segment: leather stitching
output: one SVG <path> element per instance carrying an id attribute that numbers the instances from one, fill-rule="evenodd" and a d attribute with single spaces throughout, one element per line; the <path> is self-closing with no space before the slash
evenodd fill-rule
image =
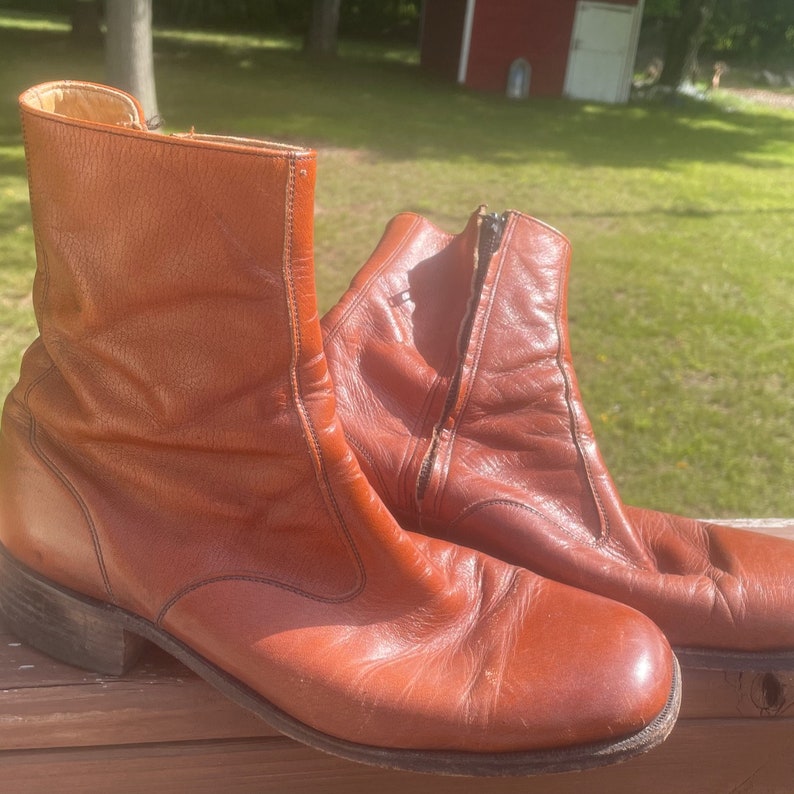
<path id="1" fill-rule="evenodd" d="M 272 586 L 319 603 L 343 603 L 355 597 L 361 588 L 357 589 L 353 594 L 338 598 L 327 598 L 309 593 L 297 587 L 275 579 L 244 574 L 226 574 L 207 578 L 187 585 L 180 589 L 167 600 L 161 608 L 154 621 L 155 625 L 160 626 L 168 613 L 181 599 L 205 586 L 222 582 L 232 582 L 239 581 Z"/>
<path id="2" fill-rule="evenodd" d="M 398 254 L 402 249 L 414 230 L 421 220 L 420 216 L 414 214 L 414 220 L 411 226 L 405 233 L 394 250 L 386 259 L 371 275 L 361 287 L 337 320 L 331 328 L 324 335 L 326 339 L 332 339 L 340 329 L 342 325 L 349 316 L 358 306 L 365 297 L 370 288 L 377 282 L 384 270 L 387 270 Z"/>
<path id="3" fill-rule="evenodd" d="M 375 460 L 368 450 L 354 438 L 345 429 L 345 436 L 348 443 L 355 450 L 356 454 L 366 460 L 372 473 L 379 483 L 380 492 L 384 494 L 388 494 L 388 489 Z"/>
<path id="4" fill-rule="evenodd" d="M 569 375 L 564 363 L 563 348 L 564 331 L 561 320 L 563 309 L 563 287 L 566 276 L 566 270 L 561 268 L 557 291 L 557 305 L 555 309 L 555 330 L 557 334 L 558 344 L 556 359 L 558 368 L 563 378 L 565 399 L 568 410 L 572 428 L 572 438 L 585 468 L 591 493 L 596 504 L 602 523 L 602 533 L 598 545 L 605 547 L 610 544 L 618 548 L 626 559 L 631 559 L 624 546 L 620 541 L 612 536 L 610 520 L 593 474 L 589 459 L 584 450 L 579 422 L 572 401 L 572 393 L 573 389 Z M 570 253 L 570 245 L 566 243 L 566 248 Z"/>
<path id="5" fill-rule="evenodd" d="M 89 129 L 95 133 L 133 138 L 147 145 L 155 145 L 159 147 L 165 145 L 194 148 L 206 151 L 212 149 L 220 153 L 282 160 L 287 159 L 291 161 L 305 159 L 315 159 L 315 153 L 310 150 L 303 152 L 270 152 L 251 146 L 225 144 L 221 147 L 205 141 L 193 141 L 187 138 L 170 137 L 122 127 L 112 127 L 85 120 L 74 120 L 23 104 L 22 110 L 23 114 L 30 114 L 45 119 L 48 123 L 77 128 L 82 131 Z"/>
<path id="6" fill-rule="evenodd" d="M 401 252 L 412 235 L 415 228 L 422 222 L 422 218 L 417 214 L 413 214 L 413 220 L 410 226 L 405 232 L 391 253 L 367 279 L 350 301 L 334 324 L 324 335 L 324 345 L 333 340 L 349 317 L 353 314 L 368 294 L 372 287 L 377 284 L 383 272 L 388 270 Z M 397 475 L 397 487 L 398 503 L 402 492 L 403 501 L 407 501 L 405 492 L 409 490 L 406 485 L 406 473 L 407 463 L 412 457 L 409 443 L 404 451 Z M 372 469 L 377 475 L 382 488 L 381 494 L 387 495 L 389 491 L 374 464 L 371 456 L 367 455 L 361 445 L 353 445 L 357 451 L 365 455 Z M 410 435 L 412 440 L 416 435 L 416 428 L 421 425 L 420 416 L 415 424 Z M 351 436 L 346 433 L 347 440 L 351 443 Z"/>
<path id="7" fill-rule="evenodd" d="M 525 503 L 507 499 L 494 499 L 481 502 L 469 507 L 453 519 L 448 525 L 450 531 L 458 525 L 476 513 L 493 506 L 504 506 L 528 511 L 549 523 L 576 542 L 595 550 L 603 550 L 604 542 L 600 539 L 582 537 L 573 533 L 568 527 L 559 523 L 541 511 Z M 645 570 L 628 556 L 615 555 L 619 561 L 640 571 Z"/>
<path id="8" fill-rule="evenodd" d="M 23 401 L 24 406 L 30 418 L 29 441 L 32 449 L 45 465 L 62 484 L 75 501 L 83 515 L 89 530 L 100 573 L 108 596 L 115 604 L 115 597 L 104 561 L 98 532 L 88 507 L 78 491 L 66 476 L 45 452 L 40 445 L 38 423 L 29 406 L 29 398 L 33 390 L 46 379 L 58 370 L 53 362 L 49 368 L 31 383 L 25 393 Z"/>
<path id="9" fill-rule="evenodd" d="M 575 409 L 572 403 L 572 388 L 569 376 L 565 366 L 563 353 L 564 343 L 564 333 L 561 320 L 563 305 L 564 281 L 567 275 L 563 267 L 558 278 L 557 291 L 557 304 L 555 308 L 555 329 L 557 337 L 557 347 L 556 362 L 564 382 L 564 394 L 572 429 L 572 438 L 585 468 L 592 495 L 596 503 L 601 520 L 602 537 L 606 540 L 610 537 L 611 531 L 609 519 L 599 492 L 596 486 L 588 458 L 584 453 L 580 429 Z M 569 253 L 571 246 L 566 246 Z"/>
<path id="10" fill-rule="evenodd" d="M 338 602 L 350 600 L 363 590 L 366 584 L 366 572 L 358 550 L 336 500 L 323 459 L 322 448 L 308 410 L 302 396 L 302 385 L 300 381 L 299 365 L 302 347 L 301 325 L 296 298 L 296 292 L 292 262 L 292 236 L 294 228 L 294 207 L 296 184 L 296 158 L 290 157 L 285 220 L 285 234 L 283 266 L 287 291 L 288 316 L 293 339 L 292 360 L 290 366 L 290 379 L 296 407 L 303 426 L 310 436 L 309 453 L 316 462 L 317 473 L 322 479 L 323 486 L 322 491 L 346 540 L 359 572 L 360 583 L 349 592 L 338 597 L 323 600 Z"/>

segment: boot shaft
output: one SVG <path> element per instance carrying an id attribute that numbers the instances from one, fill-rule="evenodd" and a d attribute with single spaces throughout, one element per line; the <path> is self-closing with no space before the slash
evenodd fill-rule
<path id="1" fill-rule="evenodd" d="M 476 243 L 481 218 L 475 215 L 461 235 L 450 235 L 418 215 L 404 213 L 391 220 L 378 246 L 338 304 L 323 318 L 324 340 L 327 355 L 346 364 L 335 368 L 334 385 L 341 404 L 356 409 L 350 427 L 369 431 L 349 433 L 347 438 L 361 456 L 361 461 L 372 482 L 378 479 L 378 471 L 384 469 L 390 473 L 378 481 L 378 486 L 396 511 L 410 517 L 416 503 L 416 483 L 433 439 L 435 427 L 446 403 L 458 360 L 459 329 L 466 315 L 476 269 Z M 376 434 L 378 450 L 390 460 L 373 468 L 362 453 L 367 433 Z"/>
<path id="2" fill-rule="evenodd" d="M 354 463 L 339 426 L 317 318 L 312 255 L 314 152 L 293 147 L 212 136 L 167 137 L 147 132 L 138 108 L 126 95 L 101 87 L 59 82 L 30 90 L 21 99 L 38 265 L 33 295 L 41 335 L 25 354 L 19 382 L 5 403 L 2 452 L 6 509 L 0 523 L 0 540 L 24 562 L 46 556 L 62 583 L 155 615 L 180 576 L 165 561 L 184 547 L 203 573 L 240 571 L 255 546 L 275 581 L 322 598 L 336 598 L 361 586 L 360 563 L 328 485 L 340 471 L 352 484 L 340 501 L 373 499 Z M 158 548 L 162 563 L 134 566 L 134 582 L 128 581 L 125 561 L 150 553 Z M 68 514 L 80 532 L 58 532 L 59 516 Z M 86 559 L 96 556 L 93 586 L 85 585 Z M 44 503 L 35 498 L 39 489 L 54 495 Z"/>
<path id="3" fill-rule="evenodd" d="M 252 393 L 288 372 L 293 354 L 290 328 L 313 314 L 312 217 L 314 153 L 296 148 L 208 136 L 169 137 L 147 133 L 138 108 L 125 95 L 103 87 L 75 88 L 64 82 L 30 90 L 21 99 L 38 265 L 33 297 L 43 345 L 64 383 L 59 399 L 73 397 L 76 404 L 67 412 L 91 423 L 96 415 L 118 425 L 107 430 L 123 437 L 154 437 L 164 442 L 201 418 L 205 429 L 213 423 L 206 418 L 233 397 Z M 304 329 L 301 353 L 308 361 L 319 353 L 318 339 Z M 41 405 L 37 412 L 44 423 L 57 419 Z M 123 413 L 111 409 L 120 400 L 126 407 Z"/>
<path id="4" fill-rule="evenodd" d="M 412 302 L 389 306 L 390 319 L 376 336 L 370 314 L 386 312 L 387 298 L 375 283 L 368 284 L 366 297 L 358 296 L 355 307 L 336 328 L 337 306 L 324 319 L 327 352 L 334 380 L 348 383 L 341 409 L 347 432 L 372 483 L 388 483 L 397 471 L 404 483 L 399 493 L 381 493 L 406 524 L 448 538 L 452 524 L 464 527 L 472 513 L 506 508 L 509 502 L 532 512 L 537 519 L 587 545 L 599 544 L 617 558 L 647 565 L 647 552 L 638 544 L 597 446 L 575 381 L 567 327 L 567 285 L 571 245 L 563 235 L 541 222 L 517 212 L 504 213 L 495 230 L 480 209 L 471 219 L 468 228 L 430 258 L 420 257 L 406 244 L 389 251 L 382 244 L 362 272 L 368 272 L 375 260 L 389 262 L 385 272 L 392 293 L 410 295 Z M 403 394 L 415 388 L 417 397 L 392 407 L 379 397 L 384 392 Z M 420 364 L 386 376 L 391 361 L 413 355 Z M 433 328 L 416 323 L 414 306 L 423 306 L 426 315 L 438 318 Z M 422 289 L 415 273 L 435 272 L 435 289 Z M 440 384 L 445 395 L 421 402 L 430 382 Z M 351 364 L 350 344 L 356 345 L 355 361 L 381 361 L 358 371 Z M 366 425 L 360 419 L 363 404 L 372 415 Z M 464 529 L 455 537 L 467 541 Z M 436 373 L 435 361 L 445 362 Z M 346 294 L 339 306 L 350 303 Z M 432 361 L 423 351 L 433 350 Z M 372 438 L 378 439 L 374 456 Z M 496 545 L 486 551 L 500 553 Z"/>
<path id="5" fill-rule="evenodd" d="M 391 382 L 375 382 L 355 370 L 349 355 L 351 328 L 360 360 L 391 354 L 392 347 L 411 344 L 412 318 L 407 310 L 374 336 L 365 322 L 336 325 L 327 342 L 333 378 L 347 378 L 346 400 L 341 402 L 342 419 L 370 478 L 407 526 L 475 549 L 549 577 L 629 604 L 652 618 L 695 664 L 753 670 L 757 664 L 790 666 L 794 657 L 794 629 L 790 580 L 794 562 L 794 544 L 701 521 L 624 505 L 601 456 L 578 387 L 571 356 L 566 307 L 570 244 L 561 234 L 529 216 L 510 211 L 503 216 L 504 230 L 490 257 L 481 232 L 465 248 L 466 262 L 477 256 L 483 280 L 474 283 L 463 322 L 454 310 L 447 321 L 459 331 L 457 345 L 449 328 L 431 335 L 456 361 L 442 409 L 423 417 L 422 427 L 433 426 L 421 468 L 410 471 L 413 501 L 393 495 L 381 485 L 405 471 L 416 443 L 411 434 L 416 424 L 418 398 L 389 415 L 376 395 L 390 388 L 395 394 L 422 387 L 431 379 L 408 368 Z M 454 241 L 430 259 L 410 258 L 410 245 L 394 252 L 389 278 L 396 274 L 407 284 L 413 273 L 443 260 Z M 448 294 L 440 290 L 422 295 L 411 292 L 413 302 L 423 302 L 443 319 Z M 383 297 L 373 288 L 369 296 L 356 295 L 360 316 L 383 306 Z M 372 414 L 365 426 L 359 420 L 361 403 Z M 384 434 L 381 428 L 401 426 L 404 432 Z M 400 337 L 383 338 L 392 328 L 400 328 Z M 379 250 L 378 258 L 389 262 L 389 251 Z M 396 293 L 402 289 L 399 277 L 391 287 Z M 443 351 L 436 347 L 433 354 L 442 361 Z M 418 343 L 412 353 L 420 358 Z"/>

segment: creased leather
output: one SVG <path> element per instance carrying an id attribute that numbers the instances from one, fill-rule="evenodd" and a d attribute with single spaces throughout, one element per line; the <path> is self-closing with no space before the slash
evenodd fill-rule
<path id="1" fill-rule="evenodd" d="M 322 345 L 313 281 L 312 230 L 315 154 L 300 148 L 212 136 L 166 137 L 145 132 L 137 106 L 129 97 L 113 123 L 106 110 L 117 103 L 118 91 L 99 104 L 102 118 L 82 117 L 104 87 L 65 82 L 38 87 L 21 98 L 38 264 L 33 296 L 41 335 L 25 355 L 19 382 L 6 401 L 0 443 L 0 540 L 13 556 L 53 582 L 143 616 L 296 719 L 328 735 L 377 747 L 499 752 L 565 747 L 634 733 L 663 711 L 672 687 L 674 662 L 668 643 L 649 620 L 628 608 L 539 577 L 471 550 L 402 531 L 366 480 L 342 432 Z M 441 247 L 433 232 L 414 251 L 422 258 Z"/>
<path id="2" fill-rule="evenodd" d="M 531 217 L 511 211 L 499 248 L 491 259 L 482 287 L 471 295 L 471 332 L 465 349 L 456 350 L 455 334 L 460 325 L 457 297 L 447 313 L 447 297 L 469 287 L 466 269 L 478 246 L 468 230 L 451 239 L 433 228 L 436 247 L 429 258 L 411 244 L 411 235 L 427 234 L 428 222 L 413 217 L 406 239 L 398 241 L 388 232 L 354 284 L 379 267 L 380 280 L 347 292 L 323 320 L 326 349 L 345 429 L 367 475 L 405 526 L 475 548 L 548 577 L 628 603 L 651 617 L 678 647 L 741 652 L 794 650 L 794 542 L 648 510 L 624 506 L 601 456 L 577 386 L 568 337 L 566 299 L 570 246 L 563 235 Z M 460 370 L 460 386 L 447 400 L 447 411 L 419 417 L 418 406 L 440 360 L 447 369 L 453 356 Z M 435 453 L 424 469 L 425 483 L 419 488 L 413 470 L 402 464 L 434 432 L 437 436 Z M 446 289 L 421 290 L 413 274 L 443 267 Z M 394 305 L 389 296 L 407 291 L 411 299 Z M 411 393 L 412 400 L 384 400 L 383 395 Z M 404 485 L 397 495 L 382 485 L 398 480 Z M 391 225 L 406 225 L 407 219 L 399 216 Z M 448 281 L 457 271 L 458 284 Z"/>

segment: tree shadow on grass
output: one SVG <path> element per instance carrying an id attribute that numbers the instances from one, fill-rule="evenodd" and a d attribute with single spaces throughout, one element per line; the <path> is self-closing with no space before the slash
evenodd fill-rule
<path id="1" fill-rule="evenodd" d="M 694 205 L 659 207 L 655 207 L 639 210 L 635 208 L 623 210 L 571 211 L 566 212 L 567 217 L 578 218 L 619 218 L 644 216 L 655 217 L 661 215 L 683 218 L 697 218 L 708 219 L 720 217 L 733 216 L 794 215 L 794 203 L 788 206 L 743 208 L 737 207 L 721 207 L 717 209 L 702 207 Z"/>
<path id="2" fill-rule="evenodd" d="M 305 61 L 296 53 L 259 53 L 255 60 L 248 58 L 244 69 L 224 62 L 198 80 L 193 69 L 188 80 L 178 81 L 178 94 L 163 80 L 161 94 L 174 109 L 165 115 L 177 122 L 200 116 L 203 123 L 252 132 L 263 129 L 313 145 L 366 149 L 389 161 L 421 158 L 483 162 L 505 167 L 539 159 L 613 168 L 668 168 L 684 162 L 723 163 L 751 163 L 758 168 L 782 164 L 767 156 L 761 163 L 754 155 L 765 153 L 770 144 L 790 142 L 794 117 L 732 113 L 707 105 L 674 108 L 659 106 L 608 106 L 538 98 L 517 104 L 499 96 L 471 92 L 427 78 L 417 67 L 394 64 L 336 62 L 322 66 Z"/>
<path id="3" fill-rule="evenodd" d="M 428 159 L 492 164 L 503 169 L 535 161 L 572 163 L 587 167 L 667 169 L 687 162 L 751 164 L 756 168 L 773 168 L 786 163 L 768 155 L 770 147 L 791 143 L 794 116 L 728 112 L 705 103 L 673 107 L 647 105 L 611 106 L 547 99 L 513 102 L 497 95 L 475 93 L 425 76 L 417 66 L 345 57 L 318 64 L 287 48 L 226 46 L 171 38 L 157 41 L 156 63 L 160 109 L 170 130 L 198 128 L 202 131 L 282 138 L 309 145 L 365 149 L 384 160 Z M 10 100 L 19 90 L 60 69 L 60 77 L 97 79 L 102 54 L 76 48 L 65 33 L 19 30 L 0 29 L 0 67 L 13 63 L 0 103 L 0 137 L 18 129 L 18 118 Z"/>

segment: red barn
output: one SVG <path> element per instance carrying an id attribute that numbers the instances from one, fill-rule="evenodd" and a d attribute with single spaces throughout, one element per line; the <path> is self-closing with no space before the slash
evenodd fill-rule
<path id="1" fill-rule="evenodd" d="M 644 0 L 481 0 L 424 0 L 422 25 L 421 63 L 424 68 L 475 89 L 507 92 L 509 78 L 513 95 L 558 96 L 608 102 L 625 102 L 629 96 Z"/>

